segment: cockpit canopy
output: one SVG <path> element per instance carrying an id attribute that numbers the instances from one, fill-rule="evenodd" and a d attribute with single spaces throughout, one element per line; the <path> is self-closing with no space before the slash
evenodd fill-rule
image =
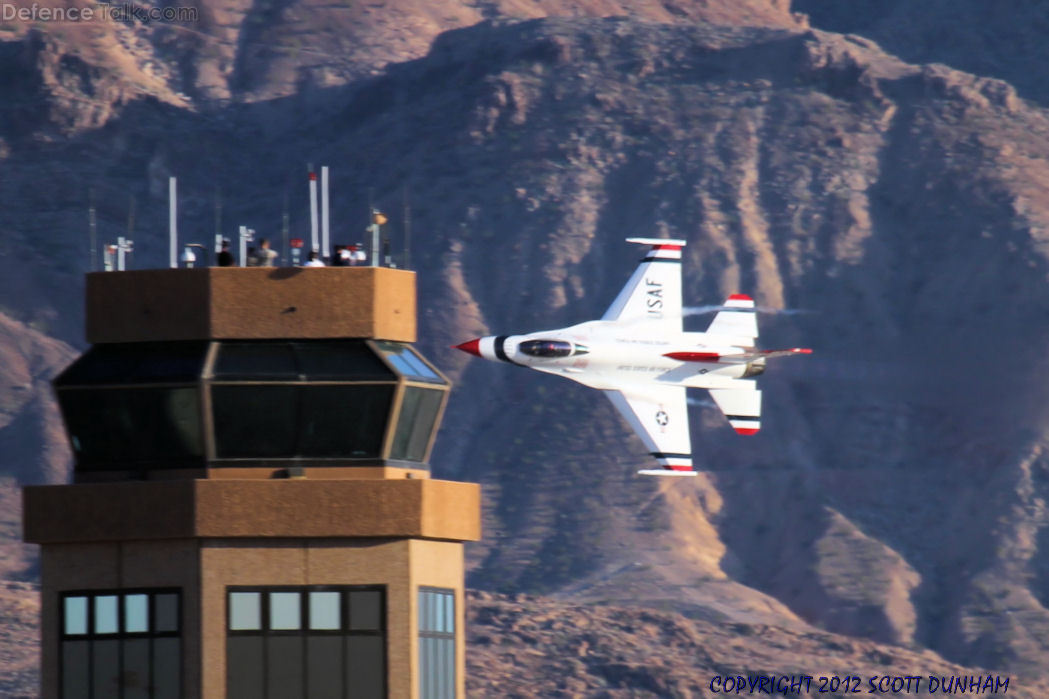
<path id="1" fill-rule="evenodd" d="M 589 351 L 585 346 L 567 341 L 547 339 L 522 341 L 517 348 L 523 353 L 534 357 L 551 358 L 558 358 L 589 353 Z"/>

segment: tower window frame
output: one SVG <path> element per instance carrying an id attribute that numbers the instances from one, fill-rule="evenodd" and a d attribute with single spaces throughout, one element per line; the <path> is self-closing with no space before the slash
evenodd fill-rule
<path id="1" fill-rule="evenodd" d="M 263 699 L 282 691 L 274 686 L 280 682 L 284 688 L 296 685 L 300 696 L 346 699 L 350 697 L 386 697 L 388 689 L 388 646 L 387 600 L 386 585 L 310 585 L 306 586 L 230 586 L 226 587 L 227 695 L 232 699 L 243 697 Z M 323 694 L 310 684 L 316 673 L 332 674 L 330 662 L 338 663 L 335 682 L 326 681 Z M 379 663 L 378 674 L 369 677 L 371 693 L 365 694 L 361 686 L 361 672 L 375 672 L 375 660 Z M 332 594 L 337 595 L 337 624 L 332 621 Z M 250 662 L 245 658 L 252 653 L 263 662 Z M 248 676 L 250 685 L 242 680 L 241 674 Z M 289 659 L 287 655 L 298 653 L 297 658 Z M 237 599 L 235 595 L 255 596 Z M 376 639 L 379 651 L 376 658 Z"/>
<path id="2" fill-rule="evenodd" d="M 184 665 L 182 634 L 183 622 L 182 592 L 180 588 L 119 588 L 63 591 L 59 593 L 58 638 L 59 696 L 63 699 L 123 699 L 127 698 L 172 699 L 182 696 Z M 136 671 L 145 673 L 144 683 L 140 684 Z M 145 616 L 139 615 L 143 596 L 145 604 Z M 160 662 L 170 659 L 173 651 L 175 664 Z M 109 677 L 99 676 L 100 670 Z"/>
<path id="3" fill-rule="evenodd" d="M 455 589 L 421 586 L 418 589 L 418 635 L 419 699 L 456 699 L 458 662 L 458 613 Z"/>

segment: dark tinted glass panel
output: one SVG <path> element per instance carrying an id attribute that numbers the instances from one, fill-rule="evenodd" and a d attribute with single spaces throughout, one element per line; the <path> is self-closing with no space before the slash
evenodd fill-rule
<path id="1" fill-rule="evenodd" d="M 181 663 L 180 642 L 178 638 L 154 638 L 153 643 L 153 682 L 154 686 L 153 699 L 178 699 L 182 698 L 181 687 Z"/>
<path id="2" fill-rule="evenodd" d="M 88 699 L 90 687 L 89 678 L 89 641 L 64 641 L 62 645 L 62 699 Z"/>
<path id="3" fill-rule="evenodd" d="M 421 637 L 419 641 L 420 663 L 420 699 L 455 699 L 455 640 L 450 638 Z"/>
<path id="4" fill-rule="evenodd" d="M 311 699 L 342 699 L 343 677 L 342 653 L 343 649 L 343 638 L 338 635 L 328 635 L 326 636 L 311 636 L 307 638 L 307 696 Z"/>
<path id="5" fill-rule="evenodd" d="M 201 426 L 197 388 L 129 388 L 125 389 L 62 389 L 57 392 L 79 467 L 112 467 L 114 463 L 145 462 L 178 465 L 202 457 Z"/>
<path id="6" fill-rule="evenodd" d="M 351 699 L 382 699 L 386 696 L 384 692 L 385 668 L 383 640 L 382 636 L 347 636 L 346 641 L 346 659 L 349 693 Z"/>
<path id="7" fill-rule="evenodd" d="M 436 699 L 437 676 L 435 668 L 435 651 L 437 639 L 424 637 L 419 639 L 420 666 L 420 699 Z"/>
<path id="8" fill-rule="evenodd" d="M 299 455 L 314 457 L 374 457 L 380 454 L 385 427 L 389 416 L 394 387 L 390 385 L 360 385 L 356 386 L 304 386 L 300 388 Z"/>
<path id="9" fill-rule="evenodd" d="M 167 342 L 161 343 L 100 344 L 91 348 L 56 379 L 56 386 L 112 384 L 156 383 L 191 383 L 200 378 L 208 344 L 204 342 Z"/>
<path id="10" fill-rule="evenodd" d="M 263 651 L 265 638 L 261 636 L 227 636 L 227 699 L 258 699 L 265 696 L 263 683 L 264 671 Z"/>
<path id="11" fill-rule="evenodd" d="M 221 343 L 213 371 L 215 378 L 224 380 L 235 379 L 277 381 L 298 380 L 299 374 L 291 344 L 286 343 Z"/>
<path id="12" fill-rule="evenodd" d="M 404 398 L 394 438 L 391 458 L 414 461 L 422 461 L 432 433 L 443 396 L 443 392 L 435 389 L 427 389 L 408 386 L 405 390 Z"/>
<path id="13" fill-rule="evenodd" d="M 146 639 L 128 639 L 123 642 L 123 669 L 122 673 L 124 690 L 123 699 L 150 699 L 149 689 L 151 682 L 149 666 L 150 641 Z"/>
<path id="14" fill-rule="evenodd" d="M 377 590 L 350 591 L 350 629 L 354 631 L 378 631 L 382 629 L 382 592 Z"/>
<path id="15" fill-rule="evenodd" d="M 363 341 L 295 343 L 294 347 L 298 361 L 300 373 L 308 380 L 394 380 L 396 377 Z"/>
<path id="16" fill-rule="evenodd" d="M 92 664 L 93 676 L 94 697 L 118 697 L 119 684 L 120 640 L 110 640 L 102 641 L 96 640 L 92 645 L 93 655 Z"/>
<path id="17" fill-rule="evenodd" d="M 269 458 L 293 455 L 296 441 L 296 388 L 291 386 L 216 386 L 211 387 L 217 457 L 222 458 L 252 457 Z"/>
<path id="18" fill-rule="evenodd" d="M 266 699 L 301 699 L 304 680 L 303 651 L 303 639 L 298 635 L 291 636 L 272 636 L 267 639 L 266 660 L 267 688 Z"/>
<path id="19" fill-rule="evenodd" d="M 437 373 L 432 370 L 408 345 L 394 342 L 380 341 L 375 343 L 378 348 L 399 373 L 406 377 L 418 380 L 444 383 Z"/>
<path id="20" fill-rule="evenodd" d="M 155 595 L 153 599 L 154 603 L 154 631 L 159 632 L 171 632 L 178 631 L 179 627 L 179 600 L 177 594 L 166 593 Z"/>

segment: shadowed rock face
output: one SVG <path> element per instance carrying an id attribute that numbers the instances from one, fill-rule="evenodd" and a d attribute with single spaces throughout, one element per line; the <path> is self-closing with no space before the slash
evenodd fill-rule
<path id="1" fill-rule="evenodd" d="M 1027 1 L 1014 3 L 1004 12 L 978 0 L 932 0 L 916 3 L 899 0 L 793 0 L 791 9 L 806 16 L 815 27 L 831 31 L 857 34 L 877 41 L 885 50 L 911 62 L 940 62 L 972 73 L 1008 80 L 1024 97 L 1046 105 L 1049 101 L 1049 94 L 1044 78 L 1044 68 L 1049 58 L 1049 48 L 1041 39 L 1049 29 L 1049 17 L 1040 3 Z"/>
<path id="2" fill-rule="evenodd" d="M 1044 111 L 1018 98 L 1009 84 L 936 66 L 907 64 L 864 39 L 766 22 L 764 27 L 644 22 L 621 18 L 501 20 L 440 34 L 425 57 L 388 67 L 381 75 L 293 97 L 196 112 L 166 101 L 130 99 L 99 128 L 75 127 L 65 139 L 8 126 L 0 204 L 0 252 L 24 263 L 0 278 L 0 295 L 13 313 L 75 343 L 79 334 L 79 275 L 86 265 L 73 251 L 81 249 L 88 187 L 97 188 L 100 230 L 107 240 L 126 230 L 129 199 L 137 201 L 134 267 L 165 263 L 166 177 L 179 175 L 183 234 L 206 243 L 214 230 L 213 192 L 221 186 L 225 229 L 244 222 L 277 238 L 286 191 L 294 234 L 306 230 L 305 161 L 333 165 L 335 242 L 359 241 L 369 196 L 392 216 L 395 251 L 400 247 L 399 210 L 406 187 L 413 209 L 412 263 L 420 272 L 420 348 L 458 381 L 433 461 L 436 476 L 481 480 L 485 487 L 485 540 L 468 551 L 473 587 L 535 591 L 577 601 L 652 604 L 716 622 L 809 628 L 932 649 L 954 662 L 1043 677 L 1049 634 L 1046 429 L 1047 237 L 1049 233 L 1049 122 Z M 708 404 L 692 410 L 695 457 L 708 471 L 690 483 L 640 479 L 633 472 L 648 463 L 643 449 L 599 393 L 550 377 L 454 356 L 448 346 L 482 334 L 537 330 L 600 317 L 637 262 L 627 235 L 684 237 L 684 305 L 700 307 L 742 290 L 775 311 L 761 315 L 763 347 L 812 345 L 815 355 L 772 365 L 762 379 L 767 414 L 756 438 L 738 438 Z M 701 329 L 710 317 L 686 318 L 686 328 Z"/>

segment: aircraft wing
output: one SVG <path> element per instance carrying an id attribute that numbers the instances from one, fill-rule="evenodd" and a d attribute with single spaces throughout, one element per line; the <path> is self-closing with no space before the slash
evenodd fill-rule
<path id="1" fill-rule="evenodd" d="M 608 390 L 604 391 L 619 412 L 641 438 L 645 445 L 663 468 L 659 470 L 643 470 L 638 472 L 650 475 L 693 475 L 690 436 L 685 388 L 678 386 L 640 386 L 622 390 Z"/>
<path id="2" fill-rule="evenodd" d="M 631 277 L 602 318 L 606 321 L 633 322 L 653 322 L 661 324 L 666 333 L 682 333 L 681 249 L 687 242 L 683 240 L 639 238 L 630 238 L 626 241 L 651 246 Z"/>

